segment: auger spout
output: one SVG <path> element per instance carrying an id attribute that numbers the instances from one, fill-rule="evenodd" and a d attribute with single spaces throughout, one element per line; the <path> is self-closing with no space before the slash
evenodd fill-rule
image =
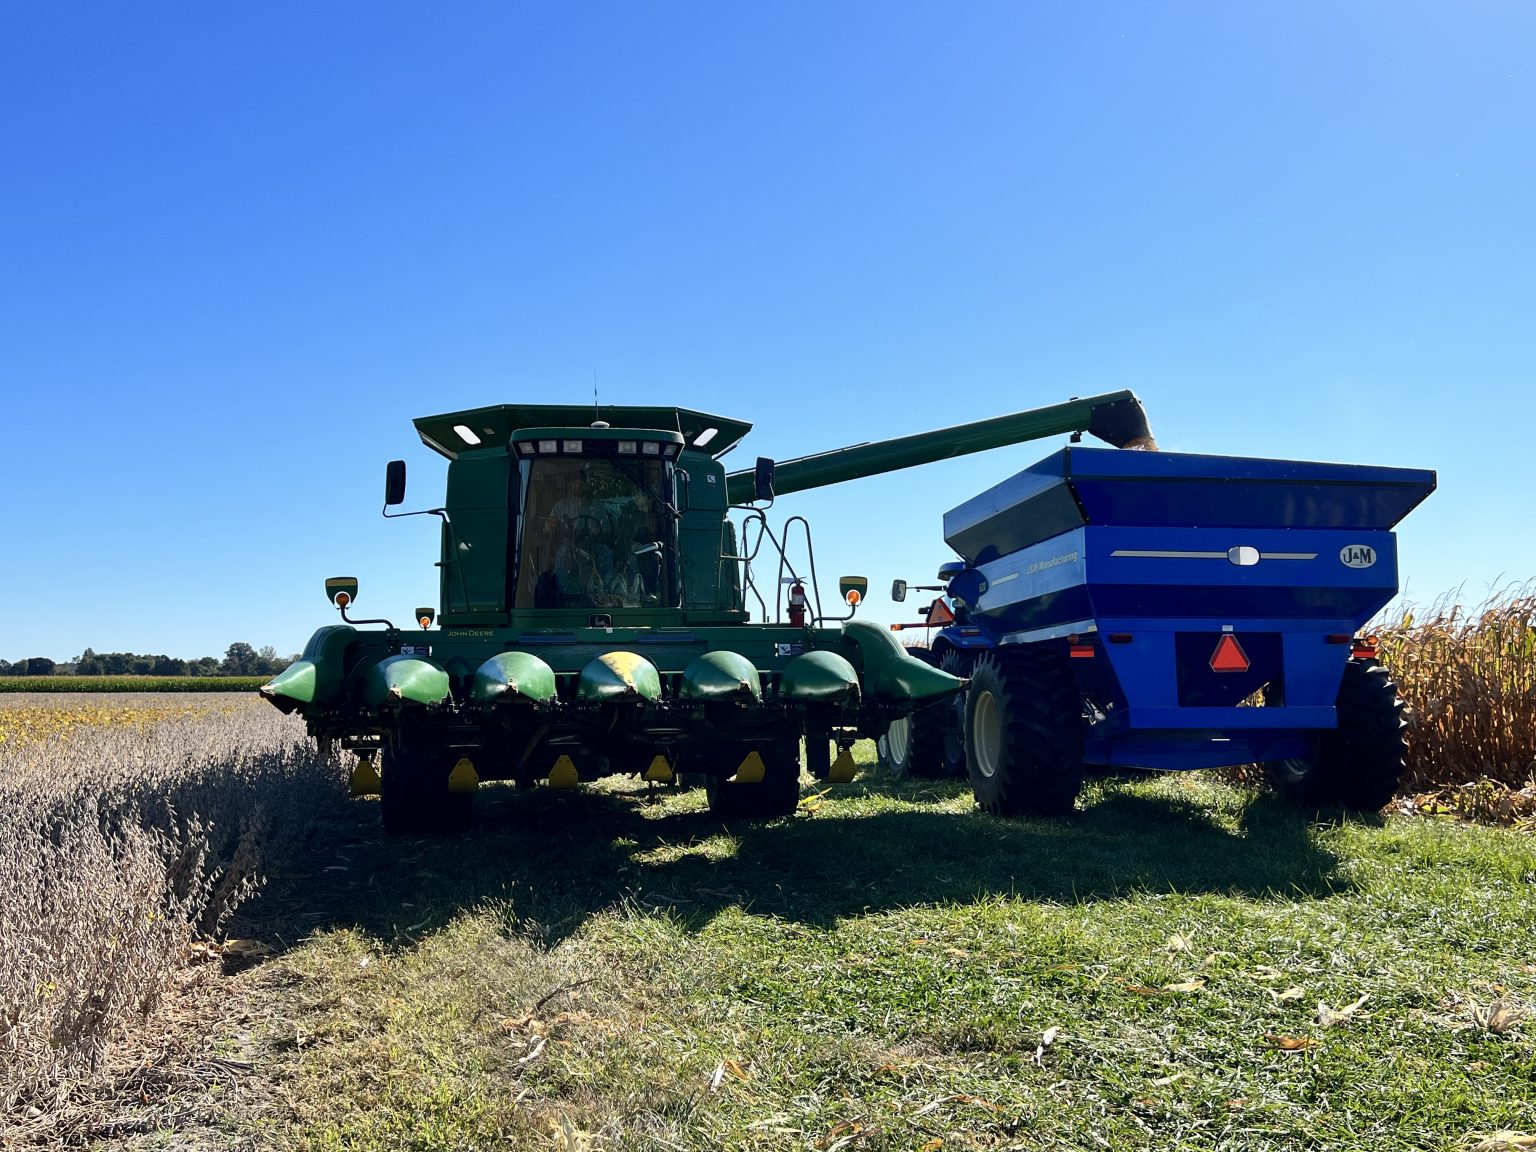
<path id="1" fill-rule="evenodd" d="M 1156 449 L 1143 407 L 1133 391 L 1123 390 L 883 441 L 861 444 L 775 463 L 774 490 L 779 496 L 1055 435 L 1085 431 L 1117 448 Z M 754 470 L 742 470 L 727 475 L 727 498 L 732 505 L 748 502 L 754 498 Z"/>

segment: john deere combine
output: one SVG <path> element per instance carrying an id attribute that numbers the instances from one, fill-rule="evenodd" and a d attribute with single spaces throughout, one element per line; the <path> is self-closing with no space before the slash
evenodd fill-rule
<path id="1" fill-rule="evenodd" d="M 380 787 L 384 825 L 392 832 L 430 830 L 463 822 L 480 781 L 499 779 L 564 788 L 619 772 L 668 783 L 681 771 L 704 777 L 711 810 L 723 817 L 769 818 L 790 813 L 798 801 L 802 737 L 813 774 L 834 781 L 852 778 L 850 744 L 962 689 L 963 680 L 908 655 L 885 628 L 851 618 L 868 582 L 853 576 L 840 581 L 850 610 L 835 619 L 820 611 L 813 570 L 796 569 L 761 507 L 781 495 L 1050 435 L 1087 431 L 1120 448 L 1149 437 L 1140 404 L 1130 392 L 1118 392 L 927 433 L 726 473 L 720 458 L 750 430 L 750 424 L 672 407 L 607 407 L 600 414 L 573 406 L 500 405 L 421 418 L 414 422 L 423 442 L 449 460 L 445 504 L 428 512 L 441 518 L 441 610 L 417 608 L 409 627 L 347 616 L 359 592 L 356 578 L 327 579 L 327 594 L 344 621 L 315 632 L 299 661 L 260 690 L 279 709 L 299 712 L 317 740 L 359 752 L 354 788 Z M 405 465 L 395 460 L 387 469 L 385 514 L 404 500 Z M 753 563 L 773 580 L 759 587 Z"/>

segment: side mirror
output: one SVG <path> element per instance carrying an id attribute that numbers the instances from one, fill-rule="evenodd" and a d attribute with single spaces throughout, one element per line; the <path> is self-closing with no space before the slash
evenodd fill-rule
<path id="1" fill-rule="evenodd" d="M 761 501 L 772 501 L 774 497 L 774 483 L 775 463 L 771 458 L 763 457 L 757 457 L 754 473 L 754 491 L 755 499 Z"/>
<path id="2" fill-rule="evenodd" d="M 891 591 L 891 597 L 894 602 L 903 602 L 906 598 L 908 587 L 907 582 L 900 579 L 893 580 Z"/>
<path id="3" fill-rule="evenodd" d="M 385 506 L 392 506 L 398 505 L 404 502 L 406 482 L 406 463 L 402 460 L 394 460 L 387 464 L 386 479 Z"/>
<path id="4" fill-rule="evenodd" d="M 680 514 L 689 511 L 689 501 L 691 481 L 690 473 L 684 469 L 678 468 L 674 474 L 674 504 Z"/>

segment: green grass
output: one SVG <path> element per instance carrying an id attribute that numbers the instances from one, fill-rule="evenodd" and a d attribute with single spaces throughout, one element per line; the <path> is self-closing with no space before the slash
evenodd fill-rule
<path id="1" fill-rule="evenodd" d="M 271 676 L 197 676 L 177 677 L 155 676 L 34 676 L 0 677 L 0 693 L 110 693 L 133 692 L 241 692 L 254 691 L 270 680 Z"/>
<path id="2" fill-rule="evenodd" d="M 924 1149 L 991 1148 L 1465 1148 L 1474 1134 L 1535 1129 L 1536 1020 L 1490 1031 L 1489 1007 L 1536 1003 L 1536 843 L 1520 832 L 1402 819 L 1311 823 L 1276 802 L 1197 776 L 1090 784 L 1078 813 L 1067 822 L 1001 821 L 975 812 L 963 787 L 861 780 L 774 824 L 724 829 L 704 811 L 702 794 L 596 788 L 583 795 L 483 789 L 476 829 L 465 838 L 384 841 L 366 800 L 319 849 L 306 875 L 278 878 L 241 927 L 280 951 L 247 975 L 273 1101 L 258 1130 L 263 1142 L 318 1150 L 481 1147 Z M 1337 1012 L 1366 998 L 1348 1017 L 1320 1024 L 1320 1003 Z"/>

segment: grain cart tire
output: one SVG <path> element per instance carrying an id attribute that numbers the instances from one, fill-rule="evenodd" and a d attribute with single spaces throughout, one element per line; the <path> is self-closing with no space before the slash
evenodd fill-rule
<path id="1" fill-rule="evenodd" d="M 1386 805 L 1396 792 L 1404 770 L 1406 749 L 1405 706 L 1387 669 L 1372 660 L 1347 662 L 1336 704 L 1338 727 L 1320 735 L 1316 753 L 1310 758 L 1272 762 L 1267 766 L 1269 779 L 1276 792 L 1288 800 L 1309 809 L 1339 807 L 1352 812 L 1376 812 Z"/>
<path id="2" fill-rule="evenodd" d="M 1082 783 L 1083 724 L 1080 698 L 1066 659 L 1047 651 L 1020 647 L 977 657 L 965 704 L 965 744 L 967 771 L 978 806 L 995 815 L 1061 816 L 1071 812 Z"/>
<path id="3" fill-rule="evenodd" d="M 963 693 L 916 709 L 911 715 L 892 722 L 877 744 L 879 766 L 892 776 L 930 779 L 963 777 L 965 773 L 963 741 L 964 711 Z M 949 649 L 937 663 L 942 670 L 961 677 L 968 676 L 965 657 Z"/>
<path id="4" fill-rule="evenodd" d="M 386 833 L 390 835 L 412 835 L 459 830 L 468 824 L 472 809 L 472 793 L 449 793 L 447 777 L 458 757 L 422 741 L 397 740 L 386 743 L 381 756 L 380 789 L 381 816 Z"/>
<path id="5" fill-rule="evenodd" d="M 764 778 L 758 783 L 737 783 L 718 773 L 710 774 L 704 784 L 711 814 L 725 820 L 769 820 L 792 814 L 798 806 L 800 791 L 800 745 L 797 737 L 759 744 L 736 744 L 720 746 L 715 758 L 723 763 L 738 764 L 755 748 L 764 761 Z"/>

